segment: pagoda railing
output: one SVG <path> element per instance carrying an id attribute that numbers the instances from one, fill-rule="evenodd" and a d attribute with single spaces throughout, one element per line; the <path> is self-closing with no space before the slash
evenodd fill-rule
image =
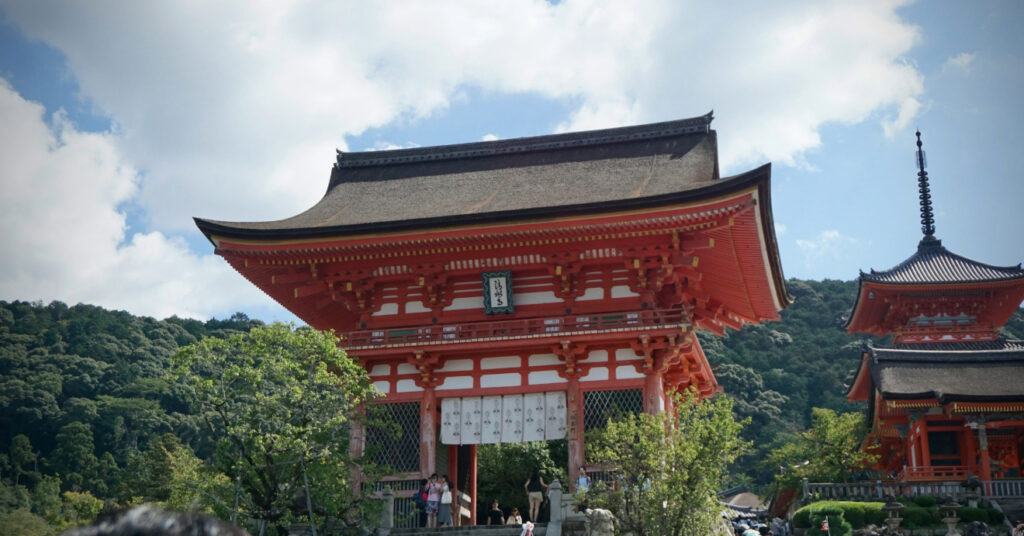
<path id="1" fill-rule="evenodd" d="M 554 336 L 579 333 L 596 332 L 632 331 L 651 328 L 685 326 L 689 324 L 689 316 L 681 309 L 666 310 L 645 310 L 625 312 L 500 320 L 455 324 L 403 327 L 354 331 L 342 334 L 342 346 L 349 349 L 410 345 L 445 344 L 485 340 L 509 340 L 550 335 Z"/>

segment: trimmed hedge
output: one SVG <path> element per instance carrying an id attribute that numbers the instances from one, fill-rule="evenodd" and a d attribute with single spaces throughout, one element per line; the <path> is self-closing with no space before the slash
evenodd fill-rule
<path id="1" fill-rule="evenodd" d="M 827 512 L 829 516 L 838 514 L 854 528 L 862 528 L 867 524 L 881 525 L 887 516 L 881 508 L 885 503 L 877 502 L 833 501 L 821 501 L 802 507 L 794 513 L 792 523 L 795 528 L 814 529 L 821 525 L 812 524 L 813 515 L 820 512 Z"/>
<path id="2" fill-rule="evenodd" d="M 868 525 L 882 526 L 888 515 L 883 509 L 884 502 L 833 501 L 820 501 L 802 507 L 793 514 L 792 523 L 795 528 L 808 529 L 808 536 L 820 536 L 820 519 L 829 514 L 832 536 L 837 536 L 836 527 L 841 526 L 834 521 L 833 516 L 839 516 L 855 530 Z M 911 501 L 901 500 L 907 507 L 899 514 L 903 519 L 902 528 L 913 529 L 941 525 L 944 512 L 938 507 L 935 498 L 930 496 L 918 496 Z M 991 525 L 1002 523 L 1004 515 L 997 510 L 990 508 L 978 508 L 964 507 L 957 511 L 962 523 L 978 521 Z"/>

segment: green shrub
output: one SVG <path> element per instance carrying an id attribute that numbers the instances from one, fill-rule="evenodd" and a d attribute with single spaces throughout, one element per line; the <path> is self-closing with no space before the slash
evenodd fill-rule
<path id="1" fill-rule="evenodd" d="M 820 501 L 806 506 L 798 510 L 794 514 L 792 521 L 793 526 L 797 528 L 809 529 L 815 526 L 811 521 L 811 515 L 827 510 L 831 520 L 834 511 L 839 514 L 854 528 L 862 528 L 867 524 L 881 525 L 887 516 L 881 508 L 885 503 L 877 502 L 833 501 Z"/>
<path id="2" fill-rule="evenodd" d="M 968 523 L 976 521 L 980 521 L 987 524 L 990 523 L 990 520 L 987 509 L 982 508 L 970 507 L 965 506 L 958 511 L 958 515 L 960 518 L 962 523 Z"/>
<path id="3" fill-rule="evenodd" d="M 813 512 L 810 516 L 811 526 L 807 529 L 806 536 L 851 536 L 853 529 L 852 525 L 844 519 L 843 509 L 838 507 L 827 507 Z M 829 524 L 829 529 L 828 534 L 821 530 L 821 524 L 827 517 Z"/>
<path id="4" fill-rule="evenodd" d="M 1002 512 L 993 508 L 987 508 L 988 515 L 991 525 L 995 525 L 1002 524 L 1005 519 L 1005 514 Z"/>
<path id="5" fill-rule="evenodd" d="M 937 505 L 937 501 L 934 496 L 926 495 L 921 495 L 913 498 L 913 503 L 919 506 L 925 508 L 929 508 Z"/>
<path id="6" fill-rule="evenodd" d="M 937 524 L 942 517 L 937 508 L 925 508 L 915 504 L 910 504 L 900 515 L 904 519 L 902 526 L 906 528 L 911 528 L 926 527 L 932 525 Z"/>

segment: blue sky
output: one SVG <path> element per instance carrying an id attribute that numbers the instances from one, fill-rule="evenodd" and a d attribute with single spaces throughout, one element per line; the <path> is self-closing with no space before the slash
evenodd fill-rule
<path id="1" fill-rule="evenodd" d="M 224 317 L 238 310 L 266 320 L 293 318 L 217 258 L 190 219 L 265 220 L 290 216 L 315 203 L 325 189 L 336 148 L 353 151 L 466 142 L 669 120 L 714 112 L 723 172 L 730 175 L 773 162 L 773 213 L 786 277 L 854 279 L 860 270 L 889 268 L 912 254 L 919 238 L 913 131 L 920 127 L 927 150 L 938 237 L 954 252 L 995 265 L 1015 265 L 1024 258 L 1020 218 L 1024 184 L 1020 177 L 1024 115 L 1024 2 L 740 2 L 721 7 L 676 0 L 609 2 L 511 0 L 487 5 L 476 2 L 221 2 L 0 2 L 0 298 L 91 303 L 152 316 Z"/>

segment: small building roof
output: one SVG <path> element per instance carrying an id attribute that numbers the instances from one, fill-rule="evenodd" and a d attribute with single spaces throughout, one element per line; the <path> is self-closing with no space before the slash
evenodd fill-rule
<path id="1" fill-rule="evenodd" d="M 999 339 L 985 342 L 919 344 L 882 348 L 868 347 L 869 358 L 865 361 L 875 387 L 884 400 L 935 399 L 944 404 L 951 402 L 993 402 L 1024 401 L 1024 341 Z"/>
<path id="2" fill-rule="evenodd" d="M 646 125 L 434 147 L 338 154 L 326 195 L 311 208 L 291 218 L 264 222 L 230 222 L 196 218 L 196 223 L 207 236 L 266 239 L 309 238 L 407 230 L 441 225 L 450 226 L 543 217 L 593 213 L 614 209 L 642 208 L 648 205 L 712 196 L 716 191 L 736 188 L 736 181 L 719 180 L 716 134 L 710 127 L 712 113 L 697 117 Z"/>
<path id="3" fill-rule="evenodd" d="M 872 270 L 868 273 L 860 272 L 860 280 L 869 282 L 919 285 L 932 284 L 1004 281 L 1024 278 L 1024 270 L 1021 265 L 1002 267 L 985 264 L 950 252 L 937 240 L 922 240 L 916 252 L 903 262 L 888 270 L 878 271 Z"/>

